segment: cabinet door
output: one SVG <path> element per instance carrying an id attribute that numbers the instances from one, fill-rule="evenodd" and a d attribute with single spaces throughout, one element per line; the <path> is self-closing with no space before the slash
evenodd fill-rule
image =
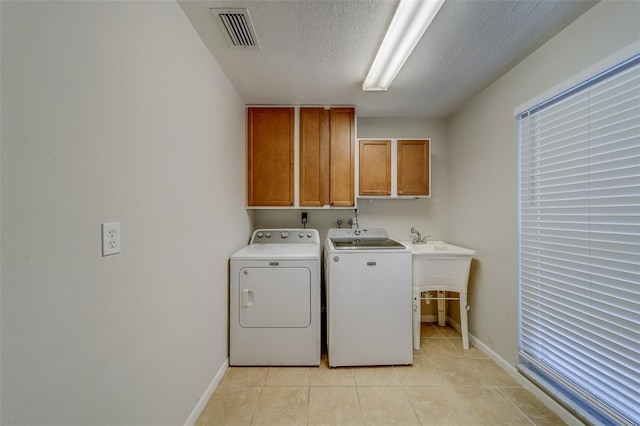
<path id="1" fill-rule="evenodd" d="M 338 207 L 348 207 L 354 205 L 354 155 L 355 133 L 355 112 L 354 108 L 332 108 L 330 111 L 330 205 Z"/>
<path id="2" fill-rule="evenodd" d="M 292 206 L 294 201 L 294 108 L 248 108 L 248 206 Z"/>
<path id="3" fill-rule="evenodd" d="M 430 140 L 398 140 L 397 143 L 398 164 L 397 175 L 398 195 L 430 195 L 430 173 L 429 169 L 430 165 Z"/>
<path id="4" fill-rule="evenodd" d="M 300 108 L 300 206 L 323 206 L 329 204 L 329 166 L 330 110 L 322 108 Z"/>
<path id="5" fill-rule="evenodd" d="M 391 194 L 391 140 L 360 140 L 359 153 L 359 195 L 382 195 L 386 196 Z"/>

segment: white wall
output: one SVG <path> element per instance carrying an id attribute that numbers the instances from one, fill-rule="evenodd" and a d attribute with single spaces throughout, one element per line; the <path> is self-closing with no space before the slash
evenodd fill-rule
<path id="1" fill-rule="evenodd" d="M 183 424 L 227 356 L 228 256 L 245 243 L 252 227 L 245 205 L 245 120 L 243 103 L 175 2 L 15 2 L 1 1 L 2 110 L 1 223 L 2 424 Z M 100 223 L 120 221 L 123 253 L 101 257 Z"/>
<path id="2" fill-rule="evenodd" d="M 413 200 L 360 200 L 358 208 L 358 216 L 360 227 L 385 227 L 392 237 L 403 240 L 410 240 L 410 227 L 415 227 L 433 239 L 445 239 L 448 221 L 447 210 L 448 201 L 447 164 L 447 146 L 446 123 L 445 119 L 357 117 L 357 138 L 431 138 L 432 190 L 432 198 Z M 323 240 L 327 229 L 337 227 L 336 221 L 341 218 L 343 226 L 348 226 L 348 220 L 355 215 L 353 209 L 301 209 L 299 210 L 256 210 L 256 227 L 300 227 L 300 211 L 307 211 L 309 215 L 308 227 L 318 229 Z"/>
<path id="3" fill-rule="evenodd" d="M 454 114 L 448 122 L 449 154 L 449 239 L 478 251 L 473 265 L 470 286 L 470 332 L 514 366 L 517 361 L 517 318 L 518 314 L 517 233 L 518 134 L 514 108 L 633 42 L 640 39 L 640 1 L 603 1 L 594 7 Z"/>

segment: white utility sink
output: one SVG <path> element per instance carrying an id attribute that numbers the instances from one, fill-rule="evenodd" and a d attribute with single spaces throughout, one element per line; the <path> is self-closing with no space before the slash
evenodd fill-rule
<path id="1" fill-rule="evenodd" d="M 475 250 L 471 250 L 446 243 L 442 241 L 431 241 L 424 243 L 415 243 L 404 241 L 400 242 L 405 246 L 409 247 L 414 255 L 460 255 L 471 256 L 475 255 Z"/>
<path id="2" fill-rule="evenodd" d="M 471 260 L 475 254 L 475 250 L 460 247 L 440 241 L 432 241 L 425 243 L 401 242 L 412 250 L 412 277 L 414 306 L 413 307 L 413 317 L 414 349 L 420 349 L 420 341 L 421 300 L 427 300 L 427 304 L 432 300 L 437 300 L 438 306 L 438 324 L 444 326 L 446 322 L 446 300 L 460 300 L 460 324 L 464 350 L 469 348 L 468 336 L 467 303 L 467 289 Z M 459 293 L 459 298 L 453 297 L 447 297 L 445 292 L 454 292 Z M 437 292 L 436 296 L 432 297 L 429 292 Z"/>

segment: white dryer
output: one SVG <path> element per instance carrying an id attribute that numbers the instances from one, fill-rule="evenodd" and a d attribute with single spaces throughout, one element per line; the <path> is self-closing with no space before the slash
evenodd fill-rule
<path id="1" fill-rule="evenodd" d="M 321 274 L 320 270 L 321 248 L 318 231 L 310 229 L 262 229 L 254 231 L 249 244 L 232 255 L 230 261 L 230 365 L 237 366 L 259 365 L 263 366 L 280 365 L 303 365 L 314 366 L 320 364 L 321 341 L 320 333 L 321 315 Z"/>

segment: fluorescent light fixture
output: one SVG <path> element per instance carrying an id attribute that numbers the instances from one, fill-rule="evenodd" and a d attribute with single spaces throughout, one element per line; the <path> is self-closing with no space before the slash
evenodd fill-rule
<path id="1" fill-rule="evenodd" d="M 390 25 L 363 84 L 363 91 L 386 91 L 437 14 L 445 0 L 400 0 Z"/>

